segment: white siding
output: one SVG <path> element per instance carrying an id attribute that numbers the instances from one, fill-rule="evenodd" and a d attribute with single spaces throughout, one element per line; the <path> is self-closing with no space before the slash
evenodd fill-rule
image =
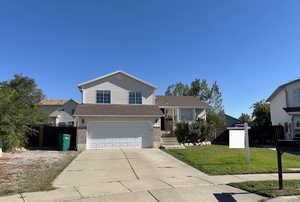
<path id="1" fill-rule="evenodd" d="M 300 107 L 300 103 L 298 99 L 295 99 L 294 94 L 294 90 L 296 90 L 300 88 L 300 81 L 295 83 L 294 83 L 288 86 L 287 89 L 288 101 L 288 105 L 286 106 L 291 107 Z"/>
<path id="2" fill-rule="evenodd" d="M 122 74 L 118 74 L 102 79 L 103 80 L 92 82 L 94 83 L 87 84 L 82 88 L 83 98 L 83 104 L 90 103 L 96 103 L 96 90 L 111 90 L 111 104 L 129 104 L 129 92 L 131 91 L 142 92 L 142 104 L 146 104 L 153 105 L 155 104 L 155 94 L 154 89 L 136 80 L 126 76 Z"/>
<path id="3" fill-rule="evenodd" d="M 284 126 L 285 121 L 286 122 L 290 122 L 291 120 L 290 116 L 282 109 L 286 107 L 286 97 L 285 92 L 283 89 L 279 94 L 274 97 L 270 104 L 271 117 L 272 125 L 278 125 L 280 124 Z"/>

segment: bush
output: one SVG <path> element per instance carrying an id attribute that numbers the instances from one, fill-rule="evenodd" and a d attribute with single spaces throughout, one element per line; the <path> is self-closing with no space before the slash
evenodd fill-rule
<path id="1" fill-rule="evenodd" d="M 186 122 L 181 122 L 176 124 L 175 135 L 176 136 L 179 143 L 184 143 L 188 140 L 187 139 L 189 132 L 189 124 Z"/>
<path id="2" fill-rule="evenodd" d="M 205 122 L 198 122 L 190 123 L 190 124 L 186 122 L 181 122 L 176 124 L 175 134 L 177 138 L 178 142 L 183 143 L 193 143 L 193 144 L 205 141 L 211 140 L 213 134 L 215 130 L 215 128 L 214 124 L 209 123 Z"/>

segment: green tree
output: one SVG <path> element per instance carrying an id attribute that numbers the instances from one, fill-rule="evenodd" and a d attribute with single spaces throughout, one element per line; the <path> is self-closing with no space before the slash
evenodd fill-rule
<path id="1" fill-rule="evenodd" d="M 224 108 L 222 102 L 223 104 L 222 94 L 218 85 L 216 82 L 214 82 L 211 88 L 211 91 L 210 96 L 208 100 L 209 100 L 209 103 L 208 103 L 211 107 L 216 113 L 220 113 L 224 112 Z"/>
<path id="2" fill-rule="evenodd" d="M 165 95 L 170 96 L 188 96 L 190 92 L 190 90 L 189 86 L 180 82 L 179 82 L 175 84 L 173 84 L 169 86 L 168 87 L 165 93 Z"/>
<path id="3" fill-rule="evenodd" d="M 21 147 L 26 146 L 27 136 L 32 130 L 30 126 L 33 124 L 37 124 L 46 123 L 48 118 L 46 114 L 42 112 L 37 109 L 37 105 L 44 96 L 41 90 L 37 88 L 35 83 L 33 79 L 19 75 L 15 75 L 14 79 L 12 80 L 0 83 L 0 147 L 2 147 L 4 151 L 11 150 L 17 147 Z"/>
<path id="4" fill-rule="evenodd" d="M 205 80 L 201 80 L 200 85 L 199 95 L 195 97 L 199 97 L 200 101 L 206 102 L 207 103 L 211 96 L 211 89 L 210 89 L 208 84 L 206 80 L 204 79 Z"/>
<path id="5" fill-rule="evenodd" d="M 270 108 L 270 104 L 265 101 L 266 100 L 262 100 L 258 102 L 257 102 L 252 105 L 253 111 L 252 113 L 253 123 L 258 126 L 267 126 L 271 125 Z"/>
<path id="6" fill-rule="evenodd" d="M 242 121 L 242 123 L 248 123 L 248 124 L 252 122 L 251 117 L 249 114 L 243 113 L 242 113 L 239 118 L 240 121 Z"/>

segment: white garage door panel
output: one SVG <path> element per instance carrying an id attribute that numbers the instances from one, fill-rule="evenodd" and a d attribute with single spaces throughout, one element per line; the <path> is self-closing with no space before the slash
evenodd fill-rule
<path id="1" fill-rule="evenodd" d="M 153 133 L 152 124 L 148 122 L 93 122 L 88 124 L 87 149 L 110 149 L 129 148 L 133 148 L 152 147 L 153 140 L 152 136 Z"/>

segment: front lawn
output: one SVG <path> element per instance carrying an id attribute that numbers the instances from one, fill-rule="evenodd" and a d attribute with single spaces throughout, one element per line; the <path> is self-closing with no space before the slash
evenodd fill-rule
<path id="1" fill-rule="evenodd" d="M 272 180 L 268 181 L 250 181 L 238 183 L 230 183 L 231 186 L 248 191 L 254 193 L 265 196 L 270 197 L 274 197 L 288 195 L 299 195 L 300 193 L 300 180 L 283 180 L 284 189 L 280 190 L 278 188 L 278 181 Z"/>
<path id="2" fill-rule="evenodd" d="M 76 157 L 79 152 L 73 151 L 67 151 L 63 152 L 59 151 L 41 151 L 38 150 L 34 151 L 30 151 L 11 153 L 4 153 L 2 158 L 0 158 L 0 196 L 18 193 L 30 192 L 48 190 L 53 189 L 51 183 L 62 170 Z"/>
<path id="3" fill-rule="evenodd" d="M 168 153 L 194 167 L 208 174 L 213 175 L 238 174 L 261 173 L 272 173 L 277 172 L 277 158 L 276 151 L 264 148 L 251 148 L 251 161 L 249 165 L 245 161 L 245 153 L 244 149 L 229 149 L 228 146 L 212 145 L 211 146 L 191 147 L 187 147 L 186 149 L 164 150 Z M 289 168 L 300 168 L 300 156 L 285 153 L 282 157 L 283 163 L 283 170 L 286 172 L 292 172 L 287 170 Z"/>

